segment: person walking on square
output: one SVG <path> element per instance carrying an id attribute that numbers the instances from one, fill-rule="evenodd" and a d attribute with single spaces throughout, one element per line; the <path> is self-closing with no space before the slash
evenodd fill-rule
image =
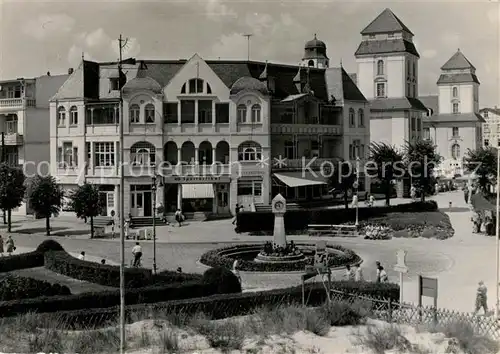
<path id="1" fill-rule="evenodd" d="M 360 265 L 357 265 L 355 268 L 355 281 L 359 282 L 360 281 L 364 281 L 362 269 Z"/>
<path id="2" fill-rule="evenodd" d="M 16 248 L 13 241 L 12 236 L 9 235 L 7 240 L 5 244 L 6 246 L 6 251 L 10 257 L 13 251 L 14 252 Z"/>
<path id="3" fill-rule="evenodd" d="M 238 269 L 238 260 L 236 260 L 233 262 L 233 266 L 232 271 L 238 279 L 241 285 L 241 278 L 240 273 Z"/>
<path id="4" fill-rule="evenodd" d="M 136 242 L 136 244 L 133 248 L 132 250 L 132 254 L 134 257 L 133 263 L 133 267 L 139 267 L 141 263 L 142 252 L 142 248 L 139 243 L 140 242 Z"/>
<path id="5" fill-rule="evenodd" d="M 233 225 L 235 225 L 237 221 L 237 216 L 243 208 L 243 206 L 242 206 L 237 203 L 235 209 L 235 214 L 236 214 L 232 222 Z"/>
<path id="6" fill-rule="evenodd" d="M 78 257 L 78 259 L 84 261 L 85 259 L 85 251 L 82 251 Z"/>
<path id="7" fill-rule="evenodd" d="M 177 209 L 175 213 L 175 218 L 178 223 L 179 227 L 183 226 L 182 225 L 182 221 L 184 220 L 184 217 L 180 209 Z"/>
<path id="8" fill-rule="evenodd" d="M 410 191 L 410 196 L 413 201 L 415 201 L 416 197 L 416 190 L 415 186 L 411 186 Z"/>
<path id="9" fill-rule="evenodd" d="M 111 219 L 112 235 L 113 240 L 115 237 L 115 227 L 118 225 L 119 221 L 117 221 L 117 216 L 116 218 L 115 212 L 113 209 L 111 212 L 112 221 Z"/>
<path id="10" fill-rule="evenodd" d="M 483 308 L 485 316 L 486 315 L 488 314 L 487 299 L 487 288 L 482 280 L 478 284 L 478 286 L 476 295 L 476 299 L 474 315 L 478 313 L 481 308 Z"/>
<path id="11" fill-rule="evenodd" d="M 353 270 L 349 264 L 347 265 L 346 266 L 346 272 L 345 276 L 347 281 L 355 281 L 355 277 L 356 275 L 354 269 Z"/>

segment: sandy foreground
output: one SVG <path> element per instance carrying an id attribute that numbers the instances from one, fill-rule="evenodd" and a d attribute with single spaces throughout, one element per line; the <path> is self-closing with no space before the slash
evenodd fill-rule
<path id="1" fill-rule="evenodd" d="M 375 352 L 358 344 L 359 335 L 365 333 L 369 325 L 381 328 L 391 325 L 385 322 L 369 319 L 365 325 L 361 326 L 332 327 L 326 336 L 319 336 L 309 332 L 301 331 L 291 335 L 273 335 L 266 338 L 252 338 L 246 339 L 241 350 L 223 351 L 211 347 L 205 337 L 198 334 L 189 333 L 178 328 L 179 350 L 176 354 L 213 354 L 226 353 L 235 354 L 239 353 L 252 354 L 289 354 L 371 354 Z M 399 325 L 404 338 L 400 340 L 405 342 L 405 338 L 414 346 L 413 350 L 402 351 L 394 350 L 386 350 L 383 354 L 437 354 L 450 352 L 450 338 L 445 338 L 445 334 L 420 331 L 407 325 Z M 163 326 L 157 321 L 146 320 L 134 323 L 127 327 L 127 337 L 138 338 L 145 330 L 153 336 L 158 336 Z M 126 354 L 155 354 L 163 352 L 158 346 L 135 350 L 128 350 Z M 465 354 L 460 350 L 451 352 L 458 354 Z M 168 326 L 167 322 L 162 324 Z"/>

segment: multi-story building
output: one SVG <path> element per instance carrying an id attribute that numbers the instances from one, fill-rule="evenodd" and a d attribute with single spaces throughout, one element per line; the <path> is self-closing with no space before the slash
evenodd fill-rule
<path id="1" fill-rule="evenodd" d="M 123 62 L 122 75 L 118 72 L 117 63 L 98 63 L 83 61 L 51 100 L 51 162 L 52 172 L 67 190 L 85 181 L 99 185 L 106 215 L 119 207 L 119 132 L 121 115 L 124 120 L 125 212 L 137 216 L 152 216 L 153 205 L 163 205 L 170 213 L 180 207 L 185 213 L 196 212 L 226 214 L 233 211 L 237 202 L 248 209 L 258 205 L 268 205 L 275 194 L 282 192 L 290 201 L 319 199 L 330 196 L 327 186 L 330 165 L 325 160 L 364 158 L 369 141 L 369 114 L 367 101 L 343 68 L 317 68 L 248 61 L 205 61 L 196 54 L 189 60 L 162 61 L 129 59 Z M 327 56 L 324 43 L 316 39 L 306 45 L 306 53 L 315 45 Z M 153 201 L 152 178 L 156 173 L 162 177 Z M 119 88 L 123 92 L 123 115 L 119 108 Z M 323 174 L 317 170 L 323 165 Z"/>
<path id="2" fill-rule="evenodd" d="M 357 84 L 362 93 L 370 102 L 370 133 L 372 142 L 382 142 L 401 147 L 408 141 L 421 137 L 422 127 L 422 112 L 426 112 L 426 108 L 418 98 L 418 62 L 420 57 L 413 42 L 414 35 L 406 25 L 389 9 L 386 9 L 361 31 L 362 41 L 355 53 L 357 64 Z"/>
<path id="3" fill-rule="evenodd" d="M 476 69 L 459 49 L 441 68 L 441 74 L 437 82 L 438 88 L 438 96 L 421 97 L 428 110 L 427 115 L 424 120 L 424 137 L 432 140 L 436 144 L 438 154 L 443 157 L 443 161 L 439 169 L 438 174 L 452 178 L 456 175 L 463 175 L 463 160 L 468 150 L 474 150 L 483 145 L 482 136 L 482 124 L 485 120 L 479 113 L 479 81 L 475 73 Z"/>
<path id="4" fill-rule="evenodd" d="M 38 174 L 48 174 L 50 158 L 49 149 L 50 136 L 49 125 L 49 100 L 68 77 L 68 75 L 60 75 L 52 76 L 48 72 L 47 75 L 31 79 L 20 78 L 12 80 L 0 80 L 0 131 L 3 135 L 5 150 L 3 157 L 6 162 L 12 165 L 24 167 L 27 178 Z M 12 212 L 22 214 L 31 213 L 24 202 L 21 207 Z"/>
<path id="5" fill-rule="evenodd" d="M 483 131 L 482 142 L 484 147 L 492 146 L 495 147 L 500 146 L 500 109 L 496 106 L 493 108 L 483 108 L 479 110 L 479 114 L 482 116 L 485 121 L 482 126 Z"/>

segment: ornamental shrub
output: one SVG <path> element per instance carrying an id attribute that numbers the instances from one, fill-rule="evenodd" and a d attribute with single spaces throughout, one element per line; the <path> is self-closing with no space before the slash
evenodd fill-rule
<path id="1" fill-rule="evenodd" d="M 50 240 L 45 240 L 37 247 L 36 251 L 43 253 L 50 251 L 64 251 L 64 249 L 57 241 L 49 239 Z"/>
<path id="2" fill-rule="evenodd" d="M 18 254 L 7 257 L 0 257 L 0 273 L 13 271 L 14 270 L 25 269 L 29 268 L 42 267 L 44 263 L 43 253 L 37 251 L 33 251 L 33 252 Z"/>
<path id="3" fill-rule="evenodd" d="M 203 275 L 202 282 L 206 288 L 209 293 L 214 294 L 222 294 L 241 293 L 242 291 L 241 285 L 239 280 L 235 274 L 227 268 L 223 267 L 214 267 L 214 268 L 207 269 Z"/>
<path id="4" fill-rule="evenodd" d="M 71 295 L 70 291 L 68 287 L 57 284 L 52 284 L 48 282 L 19 276 L 8 275 L 0 281 L 0 301 L 8 301 L 12 300 L 34 298 L 43 296 Z"/>

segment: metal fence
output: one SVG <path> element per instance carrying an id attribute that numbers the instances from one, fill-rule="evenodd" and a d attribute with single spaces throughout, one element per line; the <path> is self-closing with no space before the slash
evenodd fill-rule
<path id="1" fill-rule="evenodd" d="M 357 302 L 370 312 L 368 316 L 391 323 L 405 324 L 413 326 L 422 325 L 437 329 L 452 325 L 462 325 L 469 326 L 474 330 L 476 334 L 489 337 L 496 340 L 500 340 L 500 327 L 499 322 L 492 316 L 482 316 L 439 308 L 419 306 L 407 303 L 401 305 L 390 300 L 349 293 L 333 290 L 331 297 L 332 301 L 345 301 L 353 304 Z"/>

